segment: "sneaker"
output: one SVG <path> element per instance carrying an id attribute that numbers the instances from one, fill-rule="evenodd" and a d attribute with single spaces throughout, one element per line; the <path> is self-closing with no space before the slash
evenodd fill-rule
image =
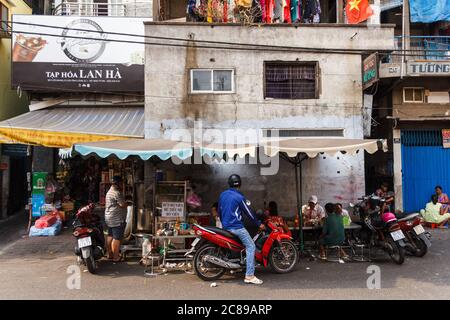
<path id="1" fill-rule="evenodd" d="M 247 278 L 244 279 L 244 282 L 248 284 L 254 284 L 259 285 L 263 284 L 263 281 L 259 279 L 255 276 L 253 276 L 253 277 L 249 279 Z"/>

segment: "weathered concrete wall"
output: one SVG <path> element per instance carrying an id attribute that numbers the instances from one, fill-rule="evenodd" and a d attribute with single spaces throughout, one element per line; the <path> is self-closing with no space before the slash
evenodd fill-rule
<path id="1" fill-rule="evenodd" d="M 189 179 L 196 188 L 196 192 L 202 199 L 203 211 L 209 212 L 211 205 L 218 200 L 220 193 L 228 188 L 227 181 L 229 175 L 235 173 L 240 175 L 243 181 L 242 192 L 252 203 L 255 209 L 264 208 L 264 202 L 276 201 L 281 215 L 289 217 L 295 215 L 297 202 L 296 195 L 294 166 L 284 160 L 280 160 L 280 169 L 277 175 L 266 176 L 260 175 L 260 165 L 215 164 L 211 165 L 174 165 L 171 161 L 166 161 L 157 165 L 157 169 L 171 170 L 175 172 L 177 180 Z M 352 156 L 339 155 L 332 157 L 324 155 L 317 158 L 305 160 L 303 164 L 302 204 L 306 204 L 309 196 L 313 194 L 318 195 L 320 204 L 324 205 L 328 202 L 340 202 L 347 206 L 349 202 L 354 202 L 356 198 L 362 196 L 361 190 L 364 190 L 364 179 L 355 175 L 365 171 L 363 161 L 355 162 Z"/>
<path id="2" fill-rule="evenodd" d="M 145 130 L 146 138 L 164 137 L 171 138 L 174 131 L 181 128 L 192 129 L 195 121 L 201 121 L 203 129 L 280 129 L 343 128 L 345 138 L 363 138 L 362 115 L 361 55 L 350 54 L 261 51 L 251 51 L 198 48 L 200 44 L 189 41 L 190 47 L 147 46 L 146 59 L 146 112 Z M 146 34 L 187 39 L 236 42 L 299 47 L 380 50 L 393 48 L 393 29 L 384 27 L 372 28 L 329 25 L 313 26 L 274 26 L 249 27 L 233 25 L 207 25 L 150 23 L 146 25 Z M 347 203 L 364 194 L 364 159 L 362 153 L 354 157 L 340 154 L 335 157 L 323 156 L 308 160 L 303 165 L 303 203 L 312 194 L 316 194 L 322 203 L 329 201 Z M 264 201 L 278 200 L 282 212 L 294 212 L 296 203 L 293 165 L 282 162 L 277 176 L 261 176 L 258 166 L 235 166 L 231 169 L 221 166 L 193 166 L 178 169 L 202 178 L 208 199 L 214 199 L 226 185 L 226 177 L 233 172 L 241 174 L 255 189 L 243 190 L 260 208 Z M 294 100 L 264 99 L 264 61 L 318 61 L 320 71 L 320 99 Z M 189 72 L 190 68 L 231 68 L 235 70 L 235 92 L 231 94 L 190 94 Z M 168 45 L 174 41 L 163 41 Z"/>
<path id="3" fill-rule="evenodd" d="M 450 90 L 450 77 L 436 77 L 430 78 L 422 77 L 420 78 L 411 78 L 407 79 L 393 91 L 393 98 L 392 102 L 393 106 L 393 116 L 402 119 L 418 119 L 426 117 L 435 117 L 439 115 L 443 116 L 446 112 L 450 113 L 450 103 L 443 104 L 431 103 L 403 103 L 403 88 L 408 87 L 420 87 L 432 91 L 440 91 L 442 92 Z"/>

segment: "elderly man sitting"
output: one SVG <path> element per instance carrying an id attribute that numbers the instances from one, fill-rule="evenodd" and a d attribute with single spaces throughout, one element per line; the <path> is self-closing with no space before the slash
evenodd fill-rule
<path id="1" fill-rule="evenodd" d="M 302 213 L 304 224 L 304 226 L 314 226 L 319 224 L 325 217 L 325 212 L 323 208 L 318 204 L 318 200 L 317 196 L 313 195 L 309 198 L 307 205 L 303 205 L 302 208 Z"/>
<path id="2" fill-rule="evenodd" d="M 427 203 L 425 210 L 423 208 L 420 212 L 426 222 L 430 223 L 434 223 L 439 225 L 439 227 L 443 227 L 443 225 L 447 223 L 450 219 L 450 213 L 445 213 L 441 210 L 442 206 L 442 204 L 438 202 L 438 198 L 437 195 L 432 195 L 431 198 L 431 202 Z"/>

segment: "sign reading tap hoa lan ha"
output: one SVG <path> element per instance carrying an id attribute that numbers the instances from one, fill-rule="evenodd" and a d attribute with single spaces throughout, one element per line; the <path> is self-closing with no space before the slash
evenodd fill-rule
<path id="1" fill-rule="evenodd" d="M 64 16 L 13 15 L 12 44 L 12 84 L 14 88 L 19 86 L 24 89 L 46 91 L 60 91 L 120 92 L 144 92 L 144 60 L 145 48 L 143 43 L 144 27 L 144 22 L 151 19 L 120 17 L 88 17 Z M 124 32 L 138 36 L 134 37 L 117 34 Z M 125 43 L 120 40 L 133 41 Z"/>

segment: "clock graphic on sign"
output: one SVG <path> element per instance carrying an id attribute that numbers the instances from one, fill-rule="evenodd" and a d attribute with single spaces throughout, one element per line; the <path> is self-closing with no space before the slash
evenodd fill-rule
<path id="1" fill-rule="evenodd" d="M 107 36 L 99 24 L 92 20 L 88 19 L 78 19 L 73 21 L 65 27 L 62 33 L 61 40 L 60 39 L 61 48 L 66 56 L 73 61 L 79 63 L 91 63 L 98 59 L 103 53 L 105 49 Z"/>

